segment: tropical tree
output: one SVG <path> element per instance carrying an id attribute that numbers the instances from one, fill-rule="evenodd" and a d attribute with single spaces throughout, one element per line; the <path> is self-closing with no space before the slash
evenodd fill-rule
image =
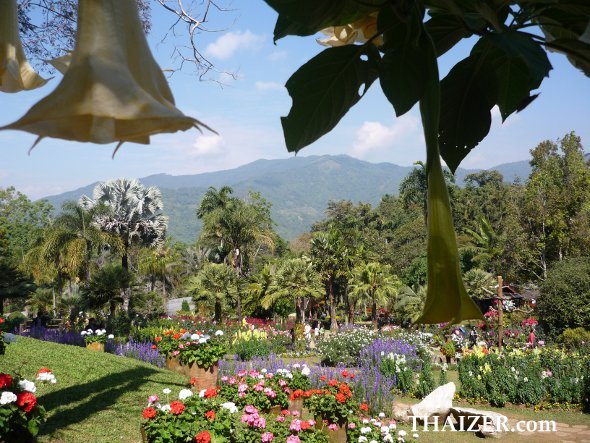
<path id="1" fill-rule="evenodd" d="M 133 275 L 126 269 L 120 265 L 112 263 L 100 268 L 96 273 L 92 275 L 91 279 L 82 286 L 81 291 L 83 298 L 82 302 L 87 308 L 94 309 L 101 309 L 107 306 L 109 310 L 111 320 L 115 318 L 117 306 L 124 303 L 125 300 L 123 296 L 124 292 L 129 289 L 134 281 Z"/>
<path id="2" fill-rule="evenodd" d="M 233 192 L 232 188 L 228 186 L 222 186 L 219 190 L 211 185 L 207 190 L 202 199 L 196 212 L 198 218 L 201 219 L 210 214 L 217 211 L 223 211 L 231 200 Z"/>
<path id="3" fill-rule="evenodd" d="M 107 214 L 103 214 L 97 218 L 98 225 L 105 231 L 119 237 L 122 244 L 122 254 L 121 263 L 124 270 L 129 272 L 129 253 L 132 245 L 155 247 L 162 244 L 167 230 L 167 218 L 162 214 L 163 204 L 160 190 L 155 187 L 145 187 L 137 180 L 117 179 L 101 183 L 94 188 L 92 199 L 84 195 L 80 200 L 83 207 L 89 209 L 102 205 L 107 206 L 110 210 Z M 128 313 L 131 292 L 128 287 L 123 293 L 123 309 Z"/>
<path id="4" fill-rule="evenodd" d="M 491 271 L 497 273 L 498 271 L 496 267 L 497 262 L 503 251 L 498 246 L 499 236 L 494 229 L 488 219 L 482 216 L 476 223 L 475 229 L 464 228 L 464 230 L 469 239 L 469 244 L 467 248 L 471 249 L 474 253 L 473 260 L 480 267 Z"/>
<path id="5" fill-rule="evenodd" d="M 395 316 L 403 324 L 410 324 L 415 322 L 423 311 L 427 295 L 427 287 L 424 285 L 421 285 L 412 287 L 408 286 L 403 286 L 399 288 L 395 301 L 393 305 Z"/>
<path id="6" fill-rule="evenodd" d="M 162 285 L 162 295 L 165 299 L 167 295 L 166 286 L 173 283 L 173 275 L 180 271 L 179 255 L 176 250 L 165 244 L 157 248 L 143 248 L 140 250 L 138 264 L 139 272 L 148 277 L 150 282 L 150 292 L 155 291 L 156 280 L 160 281 Z"/>
<path id="7" fill-rule="evenodd" d="M 278 269 L 272 282 L 261 301 L 262 306 L 267 309 L 279 300 L 283 298 L 292 298 L 296 308 L 296 321 L 300 323 L 305 322 L 305 311 L 310 300 L 323 297 L 324 289 L 319 275 L 314 268 L 313 263 L 307 258 L 303 257 L 285 260 Z"/>
<path id="8" fill-rule="evenodd" d="M 464 280 L 467 292 L 473 299 L 480 299 L 492 297 L 496 294 L 497 282 L 496 278 L 492 274 L 481 269 L 474 268 L 468 271 L 464 274 Z"/>
<path id="9" fill-rule="evenodd" d="M 383 265 L 377 262 L 356 265 L 352 273 L 353 277 L 349 285 L 349 299 L 354 307 L 359 301 L 369 301 L 371 304 L 371 317 L 374 329 L 378 328 L 377 317 L 377 310 L 379 306 L 383 307 L 391 304 L 391 300 L 396 295 L 401 283 L 399 279 L 391 272 L 391 267 L 387 265 Z"/>
<path id="10" fill-rule="evenodd" d="M 237 291 L 237 275 L 233 269 L 224 264 L 207 263 L 196 276 L 189 278 L 185 286 L 185 290 L 192 295 L 194 301 L 199 304 L 203 302 L 208 302 L 214 304 L 214 318 L 218 323 L 222 318 L 222 308 L 235 298 Z"/>
<path id="11" fill-rule="evenodd" d="M 334 331 L 338 330 L 338 324 L 336 318 L 336 288 L 337 280 L 341 278 L 346 278 L 351 267 L 352 257 L 345 245 L 340 231 L 334 228 L 330 228 L 327 232 L 319 232 L 314 235 L 311 244 L 311 259 L 315 269 L 319 274 L 325 290 L 326 300 L 329 310 L 331 321 L 330 329 Z"/>

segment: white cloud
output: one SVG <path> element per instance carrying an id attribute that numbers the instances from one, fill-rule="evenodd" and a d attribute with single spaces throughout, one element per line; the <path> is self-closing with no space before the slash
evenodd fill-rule
<path id="1" fill-rule="evenodd" d="M 190 155 L 194 157 L 215 157 L 223 154 L 225 145 L 223 137 L 219 135 L 214 134 L 210 135 L 199 135 L 193 145 L 193 149 L 190 151 Z"/>
<path id="2" fill-rule="evenodd" d="M 399 142 L 403 139 L 410 135 L 414 135 L 418 127 L 418 120 L 414 115 L 407 114 L 396 119 L 392 125 L 386 126 L 379 122 L 364 122 L 362 126 L 357 130 L 355 143 L 350 154 L 362 158 L 373 152 L 383 150 Z"/>
<path id="3" fill-rule="evenodd" d="M 283 90 L 284 88 L 285 87 L 281 84 L 276 82 L 269 82 L 257 81 L 255 84 L 256 89 L 259 91 L 264 91 Z"/>
<path id="4" fill-rule="evenodd" d="M 225 60 L 230 58 L 239 50 L 254 50 L 259 48 L 264 41 L 264 37 L 260 35 L 257 35 L 248 30 L 244 32 L 229 32 L 221 36 L 217 40 L 206 47 L 205 52 L 207 55 L 221 60 Z"/>

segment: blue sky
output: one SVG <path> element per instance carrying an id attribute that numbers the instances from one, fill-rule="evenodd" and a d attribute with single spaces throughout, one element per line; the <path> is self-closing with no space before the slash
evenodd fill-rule
<path id="1" fill-rule="evenodd" d="M 140 177 L 156 173 L 189 174 L 232 168 L 262 158 L 285 158 L 289 156 L 284 145 L 279 117 L 288 114 L 291 101 L 283 85 L 297 68 L 323 49 L 313 38 L 290 37 L 273 44 L 272 35 L 276 14 L 262 0 L 234 1 L 234 11 L 211 15 L 209 26 L 220 31 L 201 34 L 198 39 L 199 46 L 219 70 L 236 73 L 236 81 L 219 72 L 211 75 L 226 84 L 221 88 L 217 82 L 199 80 L 190 66 L 169 78 L 179 109 L 213 127 L 221 135 L 201 134 L 195 130 L 182 133 L 154 136 L 150 146 L 125 144 L 112 161 L 113 145 L 95 145 L 45 139 L 27 156 L 35 137 L 24 132 L 0 131 L 2 158 L 0 165 L 0 187 L 13 186 L 34 198 L 60 193 L 100 180 L 119 177 Z M 495 109 L 490 135 L 463 161 L 462 167 L 485 168 L 502 163 L 528 159 L 529 150 L 545 139 L 554 140 L 573 130 L 581 137 L 588 151 L 590 144 L 590 80 L 571 66 L 563 56 L 551 53 L 550 58 L 554 68 L 542 85 L 540 97 L 521 113 L 511 116 L 503 125 Z M 395 118 L 391 105 L 384 99 L 377 81 L 358 105 L 354 107 L 332 132 L 304 150 L 298 155 L 345 154 L 372 162 L 388 162 L 407 165 L 424 158 L 424 146 L 418 111 L 416 107 L 403 117 Z M 153 52 L 163 69 L 175 67 L 177 62 L 170 57 L 175 42 L 186 44 L 186 32 L 174 38 L 162 39 L 175 17 L 154 4 L 152 31 L 148 39 Z M 8 124 L 23 115 L 28 108 L 55 88 L 60 79 L 59 74 L 44 87 L 34 91 L 15 94 L 0 94 L 0 125 Z M 439 60 L 442 76 L 469 51 L 471 42 L 465 42 Z"/>

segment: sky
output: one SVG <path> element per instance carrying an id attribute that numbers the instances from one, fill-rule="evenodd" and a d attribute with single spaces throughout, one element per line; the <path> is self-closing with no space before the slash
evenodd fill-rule
<path id="1" fill-rule="evenodd" d="M 127 143 L 111 158 L 115 145 L 97 145 L 46 138 L 28 155 L 36 136 L 20 131 L 0 131 L 0 187 L 13 186 L 34 199 L 67 191 L 98 181 L 121 177 L 140 177 L 160 173 L 176 175 L 199 173 L 233 168 L 263 158 L 270 159 L 290 157 L 283 140 L 280 117 L 288 114 L 292 101 L 283 85 L 297 68 L 324 49 L 311 37 L 287 37 L 273 44 L 272 33 L 277 14 L 261 0 L 234 1 L 230 11 L 211 13 L 207 26 L 214 32 L 202 33 L 197 38 L 198 47 L 215 65 L 218 72 L 211 72 L 212 81 L 201 81 L 189 64 L 170 76 L 169 81 L 178 109 L 212 127 L 219 135 L 195 130 L 154 136 L 150 146 Z M 461 166 L 467 168 L 487 168 L 503 163 L 529 159 L 529 150 L 545 139 L 556 140 L 573 130 L 581 137 L 586 150 L 590 150 L 590 80 L 570 65 L 565 57 L 559 54 L 549 54 L 553 69 L 540 88 L 540 97 L 522 112 L 511 116 L 502 124 L 498 110 L 494 109 L 490 134 L 466 157 Z M 375 82 L 363 99 L 346 115 L 332 132 L 301 151 L 298 155 L 344 154 L 373 163 L 385 162 L 408 166 L 426 157 L 418 106 L 397 119 L 391 106 L 383 96 L 379 84 Z M 186 29 L 178 28 L 175 37 L 169 31 L 175 17 L 153 2 L 153 27 L 148 39 L 151 49 L 160 66 L 167 71 L 178 66 L 178 60 L 172 57 L 174 44 L 187 44 Z M 24 114 L 32 105 L 52 91 L 62 78 L 58 74 L 42 88 L 16 94 L 0 94 L 0 126 L 10 123 Z M 467 55 L 473 42 L 465 41 L 439 59 L 441 75 L 445 75 L 454 64 Z"/>

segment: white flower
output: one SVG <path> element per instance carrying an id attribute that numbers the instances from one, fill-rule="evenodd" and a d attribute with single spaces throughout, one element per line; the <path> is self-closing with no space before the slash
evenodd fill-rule
<path id="1" fill-rule="evenodd" d="M 16 341 L 16 337 L 15 334 L 9 333 L 5 333 L 3 336 L 5 343 L 13 343 Z"/>
<path id="2" fill-rule="evenodd" d="M 107 338 L 110 339 L 114 339 L 114 335 L 113 334 L 109 334 Z"/>
<path id="3" fill-rule="evenodd" d="M 88 329 L 87 332 L 89 334 L 93 334 L 94 331 L 92 329 Z"/>
<path id="4" fill-rule="evenodd" d="M 528 377 L 524 377 L 523 381 L 526 383 L 527 381 L 528 383 Z"/>
<path id="5" fill-rule="evenodd" d="M 201 337 L 200 339 L 199 337 L 198 343 L 201 344 L 206 343 L 207 341 L 207 339 L 203 337 Z"/>
<path id="6" fill-rule="evenodd" d="M 378 414 L 379 418 L 384 418 L 385 416 L 386 415 L 382 412 L 381 412 Z"/>
<path id="7" fill-rule="evenodd" d="M 363 419 L 362 422 L 364 424 L 368 424 L 369 422 L 369 420 L 367 419 Z"/>
<path id="8" fill-rule="evenodd" d="M 413 436 L 413 438 L 418 439 L 419 438 L 419 434 L 418 433 L 414 433 Z"/>
<path id="9" fill-rule="evenodd" d="M 224 334 L 225 333 L 221 330 L 217 330 L 215 333 L 216 336 L 223 336 Z"/>
<path id="10" fill-rule="evenodd" d="M 200 338 L 199 334 L 195 334 L 197 333 L 193 334 L 190 336 L 191 340 L 198 340 Z"/>
<path id="11" fill-rule="evenodd" d="M 191 390 L 189 389 L 182 389 L 179 393 L 179 398 L 180 400 L 184 400 L 187 398 L 191 397 L 193 394 Z"/>
<path id="12" fill-rule="evenodd" d="M 291 366 L 295 369 L 301 368 L 300 367 L 302 366 L 298 363 L 296 363 Z"/>
<path id="13" fill-rule="evenodd" d="M 204 389 L 199 392 L 199 397 L 204 398 L 205 394 L 205 391 L 207 390 Z"/>
<path id="14" fill-rule="evenodd" d="M 405 430 L 399 430 L 398 432 L 398 436 L 404 437 L 407 434 Z"/>
<path id="15" fill-rule="evenodd" d="M 311 371 L 309 367 L 308 366 L 304 366 L 301 370 L 301 374 L 305 376 L 309 376 Z"/>
<path id="16" fill-rule="evenodd" d="M 96 335 L 101 336 L 104 334 L 103 330 L 99 329 L 97 329 L 95 333 Z"/>
<path id="17" fill-rule="evenodd" d="M 393 443 L 393 436 L 391 434 L 387 434 L 383 436 L 383 441 L 387 443 Z"/>
<path id="18" fill-rule="evenodd" d="M 264 374 L 267 373 L 267 369 L 265 368 L 261 369 L 260 372 Z"/>
<path id="19" fill-rule="evenodd" d="M 14 393 L 7 391 L 2 392 L 2 393 L 0 397 L 0 405 L 5 405 L 16 401 L 17 397 Z"/>
<path id="20" fill-rule="evenodd" d="M 358 441 L 359 443 L 363 443 L 368 441 L 367 437 L 363 436 L 359 436 Z"/>
<path id="21" fill-rule="evenodd" d="M 81 334 L 83 336 L 87 334 L 87 332 L 86 331 L 82 331 Z"/>
<path id="22" fill-rule="evenodd" d="M 389 427 L 387 426 L 382 426 L 380 429 L 382 433 L 387 434 L 389 433 Z"/>
<path id="23" fill-rule="evenodd" d="M 49 372 L 42 372 L 37 375 L 36 380 L 44 382 L 44 381 L 48 381 L 54 384 L 57 382 L 55 377 L 53 373 Z"/>
<path id="24" fill-rule="evenodd" d="M 159 409 L 164 412 L 167 412 L 171 410 L 171 408 L 169 404 L 164 404 L 166 405 L 161 406 Z"/>
<path id="25" fill-rule="evenodd" d="M 391 430 L 396 429 L 397 427 L 396 423 L 390 423 L 389 428 Z"/>
<path id="26" fill-rule="evenodd" d="M 372 440 L 368 443 L 378 443 L 376 440 Z"/>
<path id="27" fill-rule="evenodd" d="M 360 432 L 362 433 L 360 434 L 365 434 L 371 432 L 371 428 L 369 427 L 361 427 Z"/>
<path id="28" fill-rule="evenodd" d="M 35 393 L 36 391 L 36 387 L 34 383 L 30 381 L 26 380 L 21 380 L 18 384 L 19 388 L 24 391 L 29 391 L 27 392 Z"/>
<path id="29" fill-rule="evenodd" d="M 162 392 L 167 395 L 171 393 L 171 389 L 167 388 L 164 388 Z"/>
<path id="30" fill-rule="evenodd" d="M 227 402 L 220 405 L 224 408 L 228 410 L 229 410 L 230 413 L 234 413 L 238 411 L 238 409 L 234 402 Z"/>

